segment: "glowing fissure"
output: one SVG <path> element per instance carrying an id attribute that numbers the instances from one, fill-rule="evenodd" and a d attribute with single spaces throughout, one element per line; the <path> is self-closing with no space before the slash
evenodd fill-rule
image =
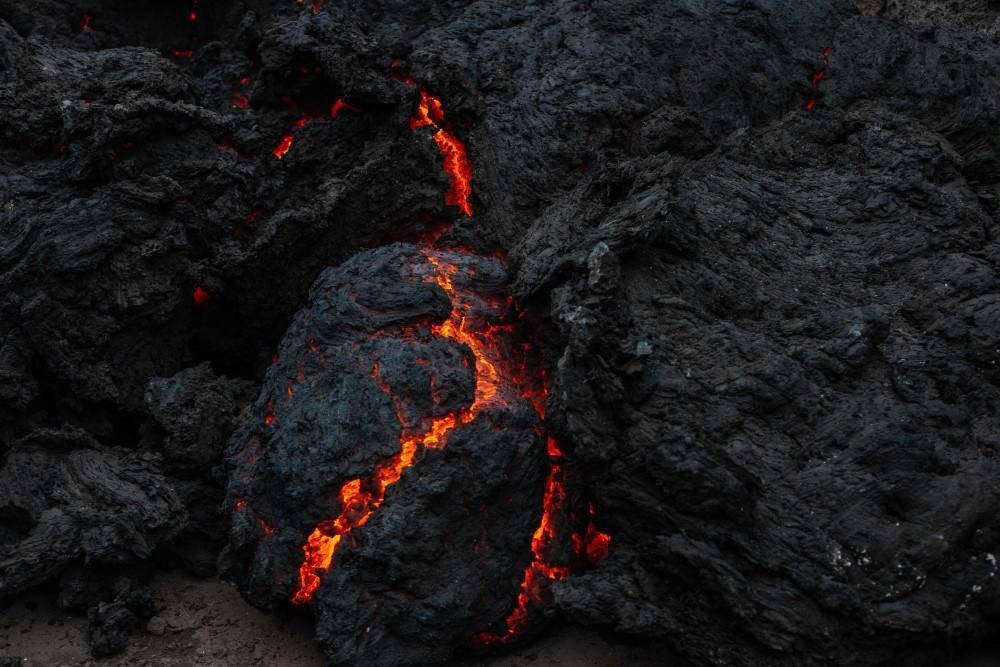
<path id="1" fill-rule="evenodd" d="M 817 97 L 819 90 L 820 83 L 826 78 L 828 72 L 829 60 L 832 53 L 833 44 L 829 43 L 822 52 L 823 66 L 809 77 L 811 82 L 812 94 L 805 107 L 807 111 L 813 111 L 817 103 Z"/>
<path id="2" fill-rule="evenodd" d="M 425 89 L 420 89 L 421 99 L 415 114 L 410 121 L 411 128 L 416 129 L 429 126 L 435 129 L 433 138 L 443 157 L 443 169 L 449 177 L 450 186 L 445 195 L 445 204 L 458 207 L 467 216 L 471 216 L 473 212 L 469 199 L 471 195 L 472 166 L 464 144 L 455 136 L 446 120 L 440 99 L 430 94 Z M 394 78 L 412 87 L 419 87 L 417 83 L 406 74 L 394 73 Z M 399 61 L 393 61 L 392 65 L 393 69 L 399 66 Z"/>
<path id="3" fill-rule="evenodd" d="M 306 114 L 300 111 L 297 105 L 291 99 L 287 99 L 283 102 L 297 113 L 302 114 L 293 122 L 293 129 L 300 129 L 306 126 L 311 121 L 322 118 L 322 114 Z M 347 102 L 342 98 L 338 98 L 331 106 L 329 113 L 331 119 L 337 119 L 342 112 L 360 113 L 361 109 Z M 292 147 L 295 135 L 291 132 L 287 132 L 282 138 L 278 145 L 273 149 L 272 154 L 279 160 L 283 159 Z M 235 93 L 233 102 L 237 107 L 242 105 L 235 100 L 241 93 Z M 248 98 L 245 103 L 249 104 Z"/>
<path id="4" fill-rule="evenodd" d="M 339 494 L 342 510 L 336 518 L 319 523 L 309 536 L 303 550 L 305 557 L 299 571 L 299 585 L 291 600 L 292 604 L 304 604 L 310 601 L 321 582 L 321 575 L 329 570 L 342 539 L 355 528 L 363 526 L 382 503 L 387 489 L 401 479 L 404 470 L 411 467 L 419 450 L 444 448 L 451 433 L 456 429 L 474 420 L 485 407 L 495 400 L 504 381 L 513 386 L 513 380 L 496 370 L 503 360 L 490 336 L 471 331 L 467 328 L 469 301 L 454 285 L 451 277 L 458 268 L 427 245 L 421 250 L 434 271 L 427 279 L 434 281 L 448 296 L 453 306 L 448 319 L 431 327 L 430 333 L 467 346 L 475 358 L 475 390 L 473 402 L 465 408 L 425 420 L 426 426 L 418 433 L 409 432 L 404 426 L 400 434 L 400 452 L 378 465 L 370 477 L 353 479 L 342 485 Z M 378 386 L 392 398 L 398 416 L 401 411 L 390 386 L 381 378 L 379 364 L 375 360 L 371 373 Z"/>
<path id="5" fill-rule="evenodd" d="M 429 231 L 419 247 L 431 271 L 424 279 L 435 282 L 447 295 L 452 306 L 448 319 L 430 326 L 430 334 L 459 343 L 470 350 L 475 361 L 475 391 L 470 405 L 444 415 L 424 419 L 418 430 L 406 428 L 399 403 L 387 381 L 382 376 L 377 358 L 372 362 L 371 377 L 393 402 L 401 427 L 399 452 L 377 464 L 371 475 L 344 481 L 339 490 L 340 514 L 318 523 L 305 540 L 297 587 L 289 601 L 297 606 L 309 603 L 333 564 L 340 546 L 353 530 L 364 526 L 384 501 L 388 488 L 397 483 L 423 450 L 443 448 L 454 430 L 475 420 L 485 407 L 519 395 L 531 402 L 542 420 L 548 388 L 544 370 L 538 373 L 538 382 L 530 383 L 525 360 L 519 368 L 512 368 L 497 346 L 497 336 L 514 332 L 509 324 L 470 324 L 470 310 L 477 295 L 455 285 L 453 278 L 459 268 L 450 258 L 455 253 L 473 254 L 467 248 L 440 252 L 435 247 L 444 230 Z M 487 645 L 509 642 L 528 626 L 531 605 L 542 598 L 544 581 L 564 579 L 570 575 L 570 566 L 551 564 L 547 554 L 558 536 L 560 518 L 566 516 L 563 451 L 551 436 L 547 440 L 549 470 L 545 481 L 541 519 L 530 540 L 532 558 L 525 570 L 515 607 L 506 620 L 506 631 L 502 634 L 481 633 L 473 639 Z M 443 157 L 443 167 L 451 182 L 444 202 L 472 216 L 471 191 L 472 167 L 464 145 L 451 131 L 440 99 L 421 89 L 420 103 L 410 122 L 411 128 L 433 127 L 433 137 Z M 611 537 L 594 527 L 592 504 L 587 527 L 570 535 L 576 559 L 592 563 L 607 555 Z M 295 137 L 288 132 L 272 153 L 281 160 L 291 148 Z M 361 111 L 340 98 L 332 104 L 329 114 L 334 119 L 344 111 Z M 392 61 L 393 77 L 408 85 L 420 88 L 407 74 L 397 71 L 400 62 Z M 274 426 L 276 419 L 273 400 L 268 400 L 264 426 Z M 261 212 L 253 210 L 244 224 L 249 227 Z M 257 517 L 266 536 L 275 530 Z M 235 511 L 245 511 L 246 501 L 237 499 Z M 313 14 L 321 10 L 322 0 L 312 2 Z M 311 119 L 304 115 L 294 125 L 300 128 Z M 319 354 L 316 344 L 310 339 L 309 350 Z M 291 382 L 286 391 L 288 396 L 295 396 Z M 242 99 L 234 97 L 235 106 L 244 107 Z M 416 361 L 427 365 L 426 358 Z"/>

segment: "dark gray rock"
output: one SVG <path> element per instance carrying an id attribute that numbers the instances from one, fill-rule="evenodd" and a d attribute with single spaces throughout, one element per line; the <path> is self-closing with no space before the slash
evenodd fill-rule
<path id="1" fill-rule="evenodd" d="M 263 378 L 260 396 L 230 444 L 227 510 L 234 509 L 224 567 L 254 604 L 280 608 L 294 591 L 306 534 L 340 510 L 339 489 L 399 450 L 399 430 L 468 403 L 473 387 L 462 346 L 410 333 L 449 314 L 443 292 L 403 271 L 425 262 L 411 245 L 360 252 L 365 246 L 416 238 L 426 221 L 455 221 L 441 194 L 449 186 L 430 132 L 408 128 L 419 92 L 389 77 L 390 57 L 440 97 L 473 162 L 474 218 L 458 220 L 441 245 L 465 246 L 460 263 L 484 270 L 483 294 L 511 291 L 553 373 L 548 416 L 593 499 L 595 524 L 613 535 L 611 555 L 596 568 L 559 582 L 547 612 L 637 638 L 668 640 L 699 664 L 873 664 L 989 637 L 1000 616 L 997 451 L 1000 444 L 998 250 L 1000 54 L 996 2 L 865 2 L 774 0 L 473 2 L 329 1 L 317 15 L 289 0 L 213 1 L 194 25 L 156 3 L 0 1 L 0 441 L 3 445 L 0 542 L 13 552 L 0 577 L 7 593 L 52 579 L 83 554 L 107 562 L 144 557 L 176 536 L 184 513 L 219 502 L 208 468 L 237 411 L 237 384 L 203 374 L 203 361 L 228 378 Z M 538 508 L 542 470 L 536 450 L 530 409 L 512 408 L 465 426 L 442 451 L 430 451 L 389 490 L 384 505 L 352 539 L 314 599 L 321 641 L 334 662 L 438 662 L 509 612 Z M 172 550 L 190 567 L 205 569 L 219 515 L 205 510 Z M 151 378 L 169 378 L 196 419 L 143 401 Z M 129 619 L 119 604 L 96 616 L 108 647 Z M 167 482 L 156 459 L 114 446 L 164 446 L 175 480 Z M 510 276 L 474 255 L 498 246 L 509 254 Z M 375 356 L 399 401 L 395 407 L 369 373 Z M 364 111 L 320 118 L 341 96 Z M 279 162 L 271 152 L 288 131 L 295 143 Z M 71 445 L 53 447 L 49 434 L 78 432 Z M 491 550 L 471 548 L 485 525 Z"/>
<path id="2" fill-rule="evenodd" d="M 467 346 L 433 333 L 433 325 L 448 319 L 453 309 L 448 295 L 432 279 L 436 270 L 430 258 L 455 268 L 447 274 L 474 332 L 480 320 L 499 326 L 508 312 L 501 290 L 507 277 L 498 261 L 463 252 L 431 251 L 408 245 L 393 245 L 357 255 L 341 267 L 324 271 L 311 290 L 311 305 L 296 316 L 266 377 L 251 418 L 232 438 L 228 503 L 235 508 L 224 566 L 250 601 L 268 607 L 284 604 L 296 590 L 305 541 L 319 522 L 333 520 L 344 511 L 339 490 L 351 479 L 363 479 L 367 489 L 378 466 L 400 451 L 402 434 L 418 435 L 430 428 L 430 420 L 460 413 L 474 404 L 476 362 Z M 457 646 L 470 646 L 474 634 L 503 626 L 530 554 L 526 548 L 540 516 L 544 453 L 535 411 L 514 384 L 500 383 L 496 396 L 448 434 L 443 448 L 422 446 L 363 526 L 345 535 L 329 573 L 323 575 L 312 606 L 317 616 L 317 636 L 333 663 L 422 664 L 447 660 Z"/>
<path id="3" fill-rule="evenodd" d="M 165 463 L 170 469 L 189 472 L 193 470 L 207 471 L 220 460 L 226 440 L 235 426 L 235 419 L 248 400 L 252 385 L 248 381 L 234 380 L 216 376 L 207 362 L 193 368 L 186 369 L 169 378 L 152 378 L 146 390 L 145 401 L 157 427 L 162 431 L 163 439 L 160 449 Z"/>
<path id="4" fill-rule="evenodd" d="M 6 598 L 57 577 L 64 568 L 81 558 L 93 564 L 126 565 L 149 558 L 157 547 L 168 542 L 184 527 L 187 518 L 181 502 L 159 469 L 159 460 L 154 455 L 101 446 L 80 430 L 47 431 L 41 429 L 17 443 L 6 456 L 0 474 L 0 513 L 14 519 L 13 526 L 8 525 L 0 553 L 0 596 Z"/>

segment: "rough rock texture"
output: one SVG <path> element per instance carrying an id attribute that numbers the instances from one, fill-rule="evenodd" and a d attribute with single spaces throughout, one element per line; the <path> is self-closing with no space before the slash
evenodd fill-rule
<path id="1" fill-rule="evenodd" d="M 352 479 L 370 480 L 377 466 L 400 451 L 401 433 L 420 432 L 429 419 L 445 417 L 473 404 L 476 362 L 468 348 L 432 332 L 433 324 L 447 320 L 453 308 L 448 295 L 432 280 L 436 261 L 454 263 L 451 284 L 471 306 L 468 317 L 500 324 L 507 308 L 500 292 L 507 278 L 498 261 L 465 253 L 426 254 L 416 246 L 398 244 L 359 254 L 337 269 L 324 270 L 310 291 L 310 306 L 297 315 L 279 347 L 250 420 L 232 437 L 229 501 L 235 507 L 227 564 L 251 602 L 268 607 L 285 603 L 295 593 L 306 538 L 320 522 L 354 511 L 343 505 L 341 488 Z M 469 644 L 473 635 L 504 619 L 514 603 L 512 596 L 529 557 L 527 541 L 538 521 L 544 470 L 535 412 L 526 400 L 502 386 L 495 400 L 449 434 L 444 448 L 422 447 L 396 484 L 387 487 L 383 503 L 360 529 L 345 536 L 329 573 L 316 594 L 317 637 L 336 663 L 424 664 L 449 658 L 456 645 Z"/>
<path id="2" fill-rule="evenodd" d="M 598 528 L 613 535 L 611 555 L 594 570 L 555 583 L 554 614 L 637 638 L 667 639 L 700 664 L 865 664 L 988 636 L 1000 617 L 998 496 L 1000 299 L 998 234 L 1000 54 L 996 2 L 882 2 L 755 0 L 473 2 L 230 0 L 201 4 L 193 21 L 185 3 L 0 1 L 0 501 L 3 595 L 55 578 L 85 557 L 114 562 L 148 557 L 160 545 L 203 573 L 215 547 L 201 538 L 218 529 L 222 478 L 207 470 L 236 418 L 226 512 L 245 502 L 233 518 L 226 569 L 254 603 L 272 608 L 293 593 L 305 535 L 338 510 L 340 486 L 399 449 L 399 426 L 471 400 L 461 345 L 409 340 L 399 326 L 448 315 L 441 290 L 399 272 L 423 263 L 414 247 L 362 248 L 416 238 L 428 223 L 457 222 L 440 246 L 465 246 L 462 262 L 489 271 L 490 261 L 471 257 L 498 247 L 507 253 L 509 274 L 486 287 L 491 295 L 509 287 L 552 372 L 547 421 L 583 473 Z M 442 450 L 428 451 L 388 492 L 384 506 L 358 531 L 313 599 L 321 639 L 332 661 L 436 662 L 508 613 L 536 520 L 544 468 L 528 412 L 513 407 L 501 432 L 470 424 Z M 390 77 L 391 57 L 441 100 L 473 163 L 473 218 L 459 220 L 441 198 L 449 184 L 429 129 L 408 127 L 420 92 Z M 398 415 L 364 364 L 381 353 L 408 402 Z M 313 360 L 304 317 L 326 303 L 319 321 L 336 325 L 314 341 L 335 373 Z M 512 541 L 484 554 L 468 547 L 481 526 Z M 257 428 L 269 454 L 254 467 L 239 449 Z M 419 356 L 430 356 L 448 391 L 428 394 Z M 263 384 L 250 418 L 240 421 L 243 381 Z M 121 607 L 106 607 L 95 626 L 129 626 Z M 285 399 L 304 354 L 308 390 Z M 174 384 L 192 419 L 165 411 Z M 472 512 L 461 494 L 492 501 Z M 329 116 L 338 98 L 357 108 Z"/>
<path id="3" fill-rule="evenodd" d="M 222 455 L 222 448 L 235 426 L 235 419 L 242 408 L 242 399 L 252 385 L 248 382 L 237 380 L 230 381 L 213 373 L 208 363 L 203 363 L 196 367 L 186 369 L 169 378 L 154 378 L 150 380 L 144 398 L 164 440 L 159 446 L 164 456 L 165 464 L 172 469 L 186 471 L 204 469 L 217 463 Z"/>
<path id="4" fill-rule="evenodd" d="M 184 506 L 160 471 L 157 456 L 100 446 L 80 430 L 54 431 L 36 430 L 31 436 L 15 443 L 0 472 L 0 597 L 6 598 L 58 576 L 63 569 L 83 559 L 87 568 L 72 566 L 62 577 L 59 603 L 62 608 L 86 611 L 91 621 L 87 639 L 95 656 L 109 655 L 123 649 L 139 619 L 153 615 L 146 593 L 126 573 L 150 558 L 156 548 L 172 539 L 186 523 Z"/>
<path id="5" fill-rule="evenodd" d="M 169 544 L 169 553 L 186 569 L 201 576 L 210 577 L 216 573 L 218 555 L 226 540 L 226 526 L 228 514 L 223 506 L 225 473 L 220 463 L 225 445 L 237 423 L 238 418 L 250 403 L 253 385 L 248 381 L 217 376 L 206 361 L 195 367 L 184 370 L 168 378 L 154 378 L 150 380 L 145 393 L 145 401 L 152 419 L 144 424 L 141 440 L 146 448 L 162 452 L 165 466 L 172 476 L 172 484 L 187 510 L 188 520 L 183 531 Z"/>
<path id="6" fill-rule="evenodd" d="M 0 594 L 8 596 L 43 582 L 81 556 L 89 563 L 122 564 L 148 558 L 156 547 L 174 536 L 185 521 L 184 509 L 173 490 L 158 470 L 158 461 L 155 456 L 99 446 L 80 430 L 52 431 L 36 430 L 32 435 L 14 444 L 0 471 L 0 507 L 4 517 L 4 556 L 0 563 Z"/>
<path id="7" fill-rule="evenodd" d="M 855 0 L 859 10 L 866 15 L 880 16 L 922 25 L 957 24 L 975 28 L 980 34 L 973 37 L 980 39 L 984 37 L 995 39 L 1000 33 L 1000 17 L 998 13 L 1000 6 L 995 0 Z"/>

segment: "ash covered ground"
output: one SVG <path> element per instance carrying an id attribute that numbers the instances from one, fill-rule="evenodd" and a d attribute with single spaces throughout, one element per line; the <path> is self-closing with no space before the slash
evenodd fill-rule
<path id="1" fill-rule="evenodd" d="M 0 0 L 0 601 L 42 594 L 85 618 L 93 656 L 115 655 L 162 609 L 149 583 L 165 569 L 226 580 L 254 607 L 316 624 L 315 640 L 331 664 L 427 664 L 510 651 L 566 623 L 632 642 L 666 643 L 696 665 L 930 664 L 990 639 L 1000 619 L 1000 242 L 1000 50 L 997 3 L 758 0 L 475 2 Z"/>

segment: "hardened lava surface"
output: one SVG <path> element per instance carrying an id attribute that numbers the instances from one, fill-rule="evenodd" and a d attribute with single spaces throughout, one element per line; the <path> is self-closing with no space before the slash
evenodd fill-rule
<path id="1" fill-rule="evenodd" d="M 234 509 L 230 554 L 236 578 L 256 605 L 311 604 L 318 618 L 318 636 L 334 662 L 370 661 L 374 664 L 411 664 L 440 660 L 509 613 L 519 578 L 530 556 L 527 540 L 540 519 L 546 455 L 537 412 L 504 368 L 486 368 L 523 355 L 521 349 L 476 349 L 447 334 L 452 325 L 479 331 L 501 324 L 512 313 L 502 291 L 507 275 L 500 261 L 463 252 L 434 251 L 411 245 L 394 245 L 359 254 L 339 268 L 326 270 L 312 287 L 309 307 L 298 314 L 279 347 L 249 424 L 234 436 L 228 454 L 233 463 L 229 493 Z M 455 295 L 456 305 L 438 281 L 444 277 Z M 459 323 L 452 308 L 462 308 Z"/>
<path id="2" fill-rule="evenodd" d="M 812 665 L 934 661 L 993 635 L 1000 618 L 1000 355 L 1000 141 L 1000 51 L 996 2 L 797 0 L 351 2 L 0 0 L 0 597 L 51 584 L 65 607 L 91 612 L 94 653 L 114 652 L 147 611 L 139 574 L 154 563 L 209 574 L 221 550 L 223 572 L 254 605 L 315 615 L 320 640 L 331 662 L 421 664 L 528 640 L 553 616 L 639 641 L 665 640 L 699 665 Z"/>

